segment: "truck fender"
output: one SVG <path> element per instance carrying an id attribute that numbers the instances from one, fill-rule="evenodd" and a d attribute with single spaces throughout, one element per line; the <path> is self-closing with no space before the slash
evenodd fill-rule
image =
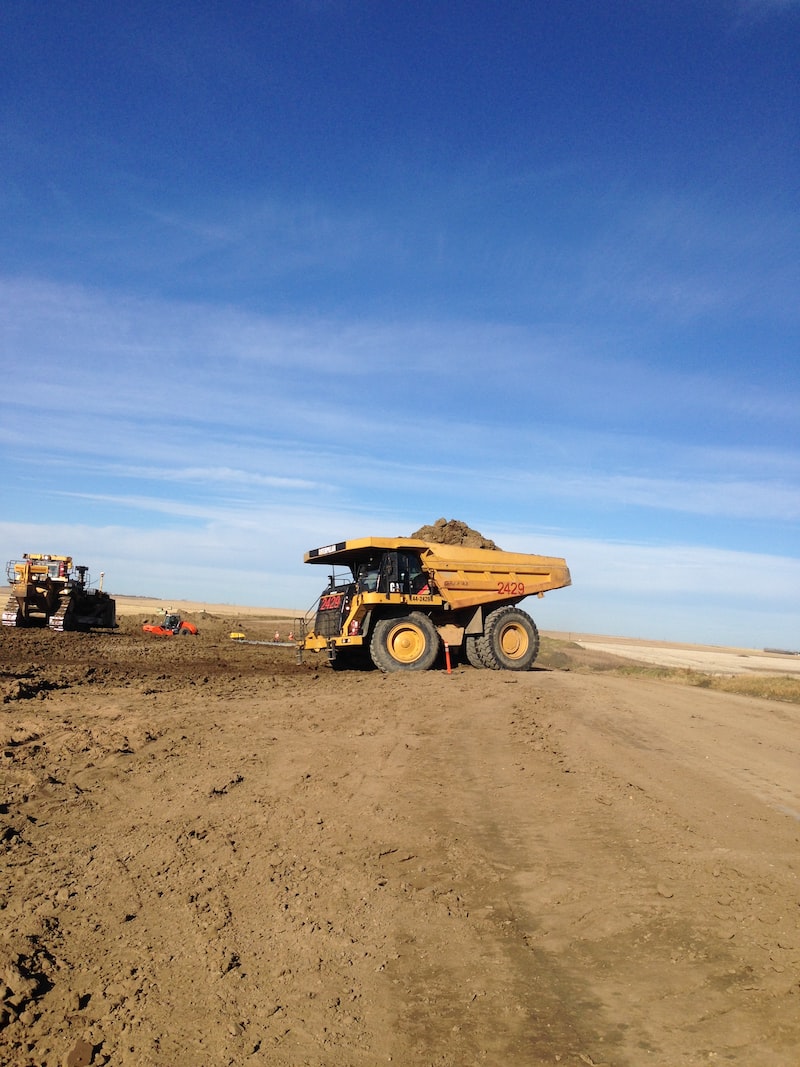
<path id="1" fill-rule="evenodd" d="M 463 630 L 466 635 L 474 636 L 482 634 L 484 630 L 484 605 L 478 605 L 469 617 L 463 624 Z"/>

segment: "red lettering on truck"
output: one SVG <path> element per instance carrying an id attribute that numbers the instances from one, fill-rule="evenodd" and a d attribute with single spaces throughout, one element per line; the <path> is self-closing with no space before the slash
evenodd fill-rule
<path id="1" fill-rule="evenodd" d="M 497 593 L 506 596 L 525 596 L 525 590 L 524 583 L 520 582 L 498 582 Z"/>

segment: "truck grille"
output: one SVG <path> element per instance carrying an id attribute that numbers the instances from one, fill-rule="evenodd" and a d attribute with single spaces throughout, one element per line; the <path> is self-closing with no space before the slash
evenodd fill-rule
<path id="1" fill-rule="evenodd" d="M 314 628 L 317 634 L 328 639 L 332 638 L 340 634 L 350 597 L 351 585 L 325 591 L 320 598 Z"/>

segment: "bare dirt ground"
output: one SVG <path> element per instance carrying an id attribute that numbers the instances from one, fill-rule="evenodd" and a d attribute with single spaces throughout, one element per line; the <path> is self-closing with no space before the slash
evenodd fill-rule
<path id="1" fill-rule="evenodd" d="M 277 1065 L 610 1065 L 795 1067 L 800 1058 L 800 707 L 595 671 L 610 662 L 608 650 L 567 645 L 524 675 L 476 670 L 464 665 L 419 675 L 335 672 L 312 658 L 297 666 L 292 650 L 230 641 L 233 629 L 261 641 L 289 633 L 289 616 L 220 608 L 190 616 L 202 629 L 199 638 L 148 638 L 139 629 L 154 605 L 130 602 L 114 635 L 0 629 L 0 722 L 3 768 L 0 814 L 0 1062 L 16 1067 Z"/>

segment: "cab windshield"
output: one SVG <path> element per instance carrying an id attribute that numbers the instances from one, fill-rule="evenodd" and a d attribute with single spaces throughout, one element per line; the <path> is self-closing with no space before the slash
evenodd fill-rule
<path id="1" fill-rule="evenodd" d="M 390 551 L 368 557 L 354 569 L 357 592 L 372 592 L 414 594 L 429 591 L 428 579 L 417 555 L 412 553 Z"/>

